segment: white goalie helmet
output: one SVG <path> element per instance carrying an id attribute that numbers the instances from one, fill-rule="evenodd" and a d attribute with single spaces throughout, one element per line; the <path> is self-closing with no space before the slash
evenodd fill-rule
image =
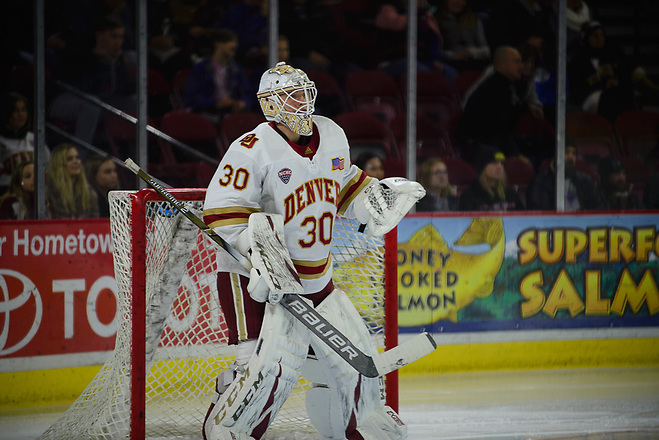
<path id="1" fill-rule="evenodd" d="M 304 71 L 292 67 L 284 62 L 279 62 L 275 67 L 266 71 L 261 78 L 257 95 L 263 114 L 267 120 L 282 123 L 294 132 L 301 135 L 311 135 L 313 131 L 313 123 L 312 118 L 317 92 L 314 82 L 310 80 Z"/>

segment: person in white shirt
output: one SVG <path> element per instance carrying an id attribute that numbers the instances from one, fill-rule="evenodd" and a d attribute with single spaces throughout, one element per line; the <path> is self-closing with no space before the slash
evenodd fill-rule
<path id="1" fill-rule="evenodd" d="M 13 170 L 21 164 L 34 161 L 34 134 L 30 129 L 29 104 L 26 97 L 16 92 L 9 92 L 6 96 L 2 104 L 0 121 L 0 189 L 6 189 L 9 185 Z M 47 161 L 50 156 L 50 152 L 47 147 L 45 151 Z"/>

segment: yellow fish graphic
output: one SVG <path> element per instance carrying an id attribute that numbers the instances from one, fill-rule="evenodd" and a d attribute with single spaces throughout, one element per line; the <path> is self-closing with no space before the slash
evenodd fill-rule
<path id="1" fill-rule="evenodd" d="M 399 302 L 399 326 L 425 326 L 443 319 L 457 322 L 457 312 L 471 303 L 478 297 L 487 297 L 492 293 L 495 278 L 503 263 L 505 241 L 502 218 L 484 217 L 474 219 L 465 232 L 454 244 L 458 246 L 489 245 L 489 250 L 482 253 L 469 253 L 458 251 L 449 247 L 432 223 L 422 228 L 412 236 L 408 242 L 399 244 L 398 256 Z"/>

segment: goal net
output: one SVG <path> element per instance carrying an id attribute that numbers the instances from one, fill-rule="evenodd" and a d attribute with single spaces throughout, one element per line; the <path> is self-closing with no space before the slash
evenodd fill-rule
<path id="1" fill-rule="evenodd" d="M 217 374 L 234 362 L 235 348 L 229 345 L 226 325 L 217 295 L 215 254 L 219 249 L 195 225 L 168 204 L 152 189 L 138 191 L 115 191 L 110 194 L 112 239 L 115 276 L 118 288 L 118 322 L 114 352 L 75 402 L 40 438 L 45 439 L 68 439 L 167 438 L 200 439 L 203 420 L 208 407 Z M 385 238 L 370 237 L 357 231 L 359 225 L 348 219 L 337 218 L 334 225 L 332 254 L 335 286 L 347 292 L 362 316 L 379 348 L 385 349 L 397 344 L 397 312 L 395 286 L 396 246 L 395 231 Z M 317 439 L 316 432 L 307 417 L 304 402 L 305 392 L 311 385 L 301 378 L 292 394 L 266 434 L 266 439 Z M 171 189 L 171 193 L 201 218 L 205 189 Z M 395 408 L 397 404 L 397 375 L 393 373 L 385 378 L 388 404 Z"/>

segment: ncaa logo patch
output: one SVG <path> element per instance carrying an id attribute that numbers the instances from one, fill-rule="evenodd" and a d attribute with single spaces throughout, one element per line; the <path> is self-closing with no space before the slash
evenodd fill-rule
<path id="1" fill-rule="evenodd" d="M 290 180 L 292 174 L 292 170 L 288 168 L 283 168 L 278 172 L 278 176 L 280 179 L 284 184 L 288 184 Z"/>

